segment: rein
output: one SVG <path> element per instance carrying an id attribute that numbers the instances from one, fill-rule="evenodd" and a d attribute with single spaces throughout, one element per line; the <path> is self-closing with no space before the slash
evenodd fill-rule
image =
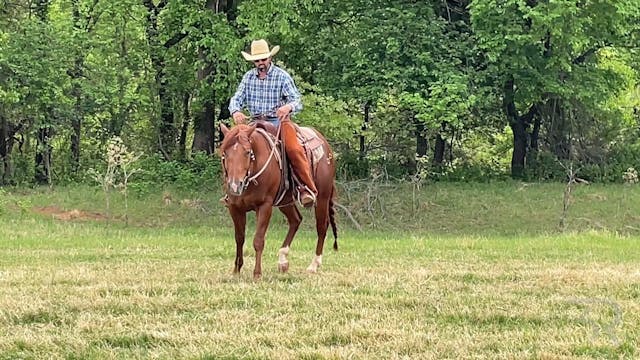
<path id="1" fill-rule="evenodd" d="M 276 151 L 276 144 L 266 132 L 266 131 L 260 128 L 256 128 L 255 131 L 258 131 L 268 142 L 271 147 L 271 151 L 267 160 L 262 167 L 257 173 L 250 177 L 246 179 L 243 190 L 246 190 L 250 182 L 254 182 L 254 184 L 258 185 L 257 179 L 266 169 L 274 155 Z M 276 138 L 279 138 L 281 128 L 279 123 L 277 131 Z M 277 156 L 279 167 L 282 170 L 282 164 Z M 254 156 L 251 161 L 255 160 Z M 250 174 L 248 171 L 247 178 Z"/>

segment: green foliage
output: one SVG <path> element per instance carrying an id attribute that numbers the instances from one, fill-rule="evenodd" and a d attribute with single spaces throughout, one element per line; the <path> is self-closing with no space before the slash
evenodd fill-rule
<path id="1" fill-rule="evenodd" d="M 52 148 L 52 180 L 57 184 L 85 181 L 82 174 L 102 161 L 102 149 L 112 136 L 121 136 L 134 152 L 157 153 L 163 146 L 165 160 L 187 156 L 191 140 L 221 120 L 220 112 L 235 89 L 241 74 L 252 66 L 239 55 L 254 38 L 265 38 L 282 49 L 273 61 L 291 71 L 303 93 L 304 111 L 297 116 L 297 122 L 318 128 L 334 147 L 344 179 L 378 176 L 409 179 L 419 172 L 416 152 L 426 152 L 426 163 L 432 164 L 436 138 L 445 140 L 445 163 L 428 167 L 431 180 L 480 180 L 502 178 L 510 165 L 513 133 L 505 133 L 505 80 L 514 78 L 514 101 L 518 117 L 535 104 L 539 109 L 538 150 L 528 154 L 526 169 L 529 179 L 563 179 L 564 172 L 557 168 L 554 146 L 563 139 L 570 139 L 571 157 L 584 176 L 593 181 L 620 181 L 621 172 L 636 164 L 634 147 L 640 135 L 635 131 L 640 114 L 638 43 L 640 4 L 637 0 L 549 1 L 496 0 L 397 2 L 375 0 L 325 1 L 298 0 L 214 2 L 188 0 L 143 2 L 137 1 L 52 0 L 24 6 L 23 2 L 0 2 L 0 126 L 15 143 L 2 160 L 9 169 L 5 183 L 32 183 L 36 154 L 47 148 L 36 139 L 42 129 L 50 133 L 46 144 Z M 146 174 L 134 186 L 152 188 L 151 181 L 163 186 L 174 182 L 183 188 L 198 187 L 219 174 L 214 161 L 203 160 L 203 169 L 192 168 L 200 155 L 190 160 L 163 162 L 154 156 L 145 160 Z M 76 125 L 80 124 L 79 154 L 71 154 Z M 165 142 L 176 142 L 184 135 L 184 150 Z M 365 103 L 371 119 L 363 125 Z M 533 133 L 533 122 L 527 125 L 527 137 Z M 363 137 L 366 147 L 360 152 L 359 136 Z M 167 132 L 167 139 L 159 137 L 161 130 Z"/>
<path id="2" fill-rule="evenodd" d="M 339 155 L 337 158 L 337 177 L 342 180 L 349 180 L 364 179 L 370 177 L 371 166 L 368 158 L 362 158 L 359 153 L 348 148 L 344 149 L 340 149 Z"/>
<path id="3" fill-rule="evenodd" d="M 141 173 L 131 185 L 132 191 L 140 195 L 148 192 L 155 188 L 171 186 L 181 190 L 196 191 L 210 191 L 218 187 L 220 183 L 221 169 L 221 165 L 219 159 L 201 152 L 196 152 L 190 160 L 184 162 L 175 160 L 171 161 L 166 161 L 158 154 L 153 156 L 149 156 L 140 160 Z"/>
<path id="4" fill-rule="evenodd" d="M 0 188 L 0 216 L 1 216 L 7 212 L 7 204 L 8 202 L 6 196 L 6 192 L 5 190 Z"/>
<path id="5" fill-rule="evenodd" d="M 564 181 L 567 177 L 567 175 L 561 164 L 554 155 L 546 152 L 535 152 L 529 158 L 529 164 L 525 173 L 525 178 L 534 181 Z M 579 169 L 578 174 L 579 178 L 584 176 L 583 171 Z"/>
<path id="6" fill-rule="evenodd" d="M 300 86 L 304 99 L 304 107 L 302 112 L 296 116 L 295 121 L 302 125 L 314 127 L 318 130 L 332 143 L 348 143 L 353 140 L 354 135 L 361 125 L 360 113 L 354 114 L 352 110 L 355 106 L 342 100 L 335 99 L 330 96 L 323 95 L 317 87 L 305 89 L 305 84 Z"/>

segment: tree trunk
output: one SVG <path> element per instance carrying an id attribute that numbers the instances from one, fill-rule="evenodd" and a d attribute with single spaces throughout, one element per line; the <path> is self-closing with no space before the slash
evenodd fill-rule
<path id="1" fill-rule="evenodd" d="M 16 126 L 8 122 L 4 114 L 0 113 L 0 157 L 2 160 L 2 175 L 0 178 L 0 185 L 4 185 L 12 183 L 13 179 L 13 168 L 11 159 L 13 147 L 15 139 L 15 135 L 20 128 L 20 125 Z"/>
<path id="2" fill-rule="evenodd" d="M 428 141 L 425 135 L 425 127 L 423 122 L 414 117 L 414 122 L 416 130 L 415 134 L 416 138 L 416 155 L 420 157 L 425 156 L 428 150 Z"/>
<path id="3" fill-rule="evenodd" d="M 218 117 L 219 122 L 231 118 L 231 115 L 228 108 L 229 107 L 230 99 L 225 100 L 220 106 L 220 111 Z M 223 141 L 224 137 L 223 133 L 219 129 L 217 126 L 213 131 L 217 131 L 218 135 L 218 142 L 220 143 Z"/>
<path id="4" fill-rule="evenodd" d="M 208 154 L 213 153 L 214 145 L 215 110 L 215 92 L 209 96 L 205 96 L 202 110 L 194 119 L 194 137 L 192 147 L 193 152 L 202 151 Z M 206 64 L 204 67 L 198 70 L 197 77 L 199 81 L 206 81 L 206 88 L 212 88 L 214 77 L 212 73 L 212 64 L 206 61 L 205 54 L 206 50 L 200 47 L 199 52 L 200 61 Z M 207 7 L 212 6 L 211 0 L 207 0 Z"/>
<path id="5" fill-rule="evenodd" d="M 427 155 L 428 149 L 428 141 L 425 134 L 425 126 L 423 122 L 417 119 L 414 114 L 412 117 L 412 121 L 415 129 L 416 147 L 415 153 L 417 157 L 421 158 Z M 418 173 L 420 168 L 418 159 L 411 159 L 407 163 L 406 169 L 411 173 Z"/>
<path id="6" fill-rule="evenodd" d="M 541 121 L 540 116 L 535 116 L 534 119 L 533 129 L 530 136 L 530 150 L 535 152 L 539 151 L 539 136 L 541 124 Z"/>
<path id="7" fill-rule="evenodd" d="M 526 152 L 527 154 L 527 139 L 526 126 L 524 123 L 523 118 L 519 116 L 516 109 L 514 97 L 515 95 L 514 81 L 511 76 L 505 83 L 504 88 L 504 93 L 503 108 L 513 134 L 513 150 L 511 164 L 511 174 L 513 178 L 520 178 L 524 175 Z"/>
<path id="8" fill-rule="evenodd" d="M 4 116 L 4 114 L 0 113 L 0 158 L 2 158 L 2 176 L 0 179 L 0 185 L 4 185 L 8 183 L 12 177 L 11 170 L 11 152 L 13 145 L 11 139 L 13 139 L 13 135 L 11 133 L 10 125 L 7 120 Z"/>
<path id="9" fill-rule="evenodd" d="M 522 178 L 524 174 L 525 164 L 525 160 L 527 152 L 526 149 L 526 130 L 521 121 L 519 121 L 519 117 L 514 118 L 517 121 L 511 121 L 509 124 L 512 130 L 513 134 L 513 151 L 511 165 L 511 174 L 513 178 Z"/>
<path id="10" fill-rule="evenodd" d="M 192 148 L 193 151 L 203 151 L 209 154 L 213 154 L 214 144 L 214 123 L 215 109 L 212 101 L 207 101 L 204 105 L 203 109 L 194 120 L 194 136 Z"/>
<path id="11" fill-rule="evenodd" d="M 72 130 L 70 142 L 71 160 L 71 166 L 74 173 L 78 170 L 80 163 L 81 128 L 83 115 L 82 102 L 82 94 L 80 81 L 83 76 L 83 65 L 84 61 L 83 56 L 79 50 L 79 44 L 76 44 L 76 52 L 74 62 L 74 67 L 68 72 L 71 76 L 72 86 L 72 95 L 74 99 L 74 112 L 72 116 Z M 78 0 L 74 0 L 72 3 L 72 11 L 74 26 L 74 31 L 78 33 L 82 30 L 80 13 Z"/>
<path id="12" fill-rule="evenodd" d="M 39 126 L 37 136 L 37 143 L 35 161 L 35 181 L 40 184 L 51 184 L 51 150 L 50 139 L 53 132 L 50 124 L 46 123 Z M 35 12 L 40 20 L 45 24 L 48 20 L 48 7 L 51 1 L 47 0 L 37 0 L 35 6 Z M 52 114 L 51 108 L 44 109 L 46 114 Z"/>
<path id="13" fill-rule="evenodd" d="M 192 146 L 192 151 L 203 151 L 210 155 L 215 148 L 215 113 L 216 103 L 215 94 L 211 94 L 211 97 L 205 96 L 202 110 L 194 119 L 194 138 Z M 203 47 L 199 47 L 199 59 L 204 65 L 198 72 L 197 77 L 199 81 L 206 81 L 206 88 L 210 89 L 213 88 L 213 84 L 216 76 L 223 76 L 223 74 L 215 74 L 215 63 L 205 57 L 207 49 Z M 224 13 L 229 22 L 235 22 L 237 1 L 229 0 L 207 0 L 205 8 L 216 13 Z"/>
<path id="14" fill-rule="evenodd" d="M 144 0 L 144 3 L 148 10 L 147 15 L 148 22 L 146 29 L 147 36 L 151 47 L 151 62 L 155 72 L 155 81 L 157 89 L 160 106 L 160 123 L 158 127 L 158 150 L 162 153 L 166 160 L 170 160 L 172 154 L 175 149 L 176 129 L 174 122 L 174 117 L 166 75 L 164 56 L 164 49 L 160 44 L 160 40 L 158 30 L 158 17 L 161 10 L 167 4 L 163 0 L 157 7 L 152 0 Z M 178 42 L 183 36 L 174 39 L 170 39 L 163 47 L 167 48 Z"/>
<path id="15" fill-rule="evenodd" d="M 442 166 L 443 164 L 446 145 L 446 143 L 440 133 L 436 134 L 434 150 L 433 165 L 438 166 Z"/>
<path id="16" fill-rule="evenodd" d="M 82 104 L 82 97 L 80 85 L 79 83 L 82 70 L 80 62 L 83 60 L 76 58 L 76 62 L 73 81 L 72 93 L 75 101 L 74 108 L 74 113 L 71 120 L 72 124 L 71 142 L 70 146 L 71 154 L 71 165 L 73 172 L 77 171 L 80 165 L 80 154 L 82 122 L 83 115 Z"/>
<path id="17" fill-rule="evenodd" d="M 528 165 L 534 164 L 537 158 L 539 150 L 539 138 L 541 123 L 541 118 L 539 114 L 536 109 L 536 115 L 533 119 L 533 128 L 530 134 L 529 133 L 529 138 L 528 151 L 526 160 Z"/>
<path id="18" fill-rule="evenodd" d="M 7 141 L 8 139 L 8 131 L 9 133 L 8 124 L 6 119 L 2 113 L 0 113 L 0 157 L 3 162 L 3 166 L 2 177 L 0 177 L 0 185 L 4 185 L 7 180 L 7 165 L 9 158 L 8 154 L 9 152 Z"/>
<path id="19" fill-rule="evenodd" d="M 51 128 L 48 126 L 44 126 L 38 130 L 37 139 L 37 145 L 35 161 L 35 181 L 39 184 L 51 184 L 51 148 L 50 142 Z"/>
<path id="20" fill-rule="evenodd" d="M 546 123 L 548 127 L 548 139 L 551 151 L 558 159 L 565 160 L 570 158 L 571 147 L 570 138 L 571 122 L 567 118 L 561 99 L 554 98 L 546 102 L 542 111 L 546 116 Z"/>
<path id="21" fill-rule="evenodd" d="M 158 145 L 159 149 L 164 155 L 167 160 L 171 160 L 174 151 L 176 147 L 176 127 L 174 121 L 174 115 L 167 83 L 164 71 L 164 61 L 163 61 L 159 71 L 158 77 L 159 91 L 158 91 L 161 110 L 161 119 L 158 138 L 159 142 Z"/>
<path id="22" fill-rule="evenodd" d="M 72 129 L 70 151 L 71 149 L 71 165 L 74 173 L 77 171 L 80 165 L 80 148 L 81 144 L 82 116 L 82 101 L 80 91 L 76 89 L 74 84 L 75 108 L 75 113 L 72 119 Z"/>
<path id="23" fill-rule="evenodd" d="M 443 122 L 441 125 L 440 131 L 436 134 L 434 151 L 433 164 L 438 167 L 444 166 L 443 165 L 446 146 L 446 143 L 442 135 L 446 128 L 446 123 Z"/>
<path id="24" fill-rule="evenodd" d="M 363 123 L 361 128 L 362 132 L 359 136 L 359 154 L 360 160 L 364 160 L 366 156 L 365 140 L 366 140 L 363 132 L 367 130 L 370 116 L 370 103 L 371 102 L 367 101 L 364 106 L 364 110 Z"/>
<path id="25" fill-rule="evenodd" d="M 179 151 L 181 159 L 186 159 L 186 139 L 189 126 L 191 119 L 189 106 L 190 102 L 191 95 L 186 91 L 183 98 L 183 120 L 180 134 L 179 145 Z"/>

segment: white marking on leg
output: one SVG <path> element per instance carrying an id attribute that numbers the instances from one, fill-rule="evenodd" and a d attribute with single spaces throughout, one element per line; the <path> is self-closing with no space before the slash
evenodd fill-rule
<path id="1" fill-rule="evenodd" d="M 322 262 L 322 255 L 316 255 L 307 269 L 307 271 L 312 273 L 316 273 L 319 267 L 321 266 Z"/>
<path id="2" fill-rule="evenodd" d="M 279 260 L 279 264 L 284 264 L 288 263 L 288 261 L 287 257 L 289 252 L 289 247 L 284 247 L 279 249 L 278 254 Z"/>
<path id="3" fill-rule="evenodd" d="M 287 257 L 289 252 L 289 247 L 283 247 L 285 248 L 280 248 L 278 252 L 278 268 L 280 272 L 287 272 L 288 270 L 288 261 Z"/>

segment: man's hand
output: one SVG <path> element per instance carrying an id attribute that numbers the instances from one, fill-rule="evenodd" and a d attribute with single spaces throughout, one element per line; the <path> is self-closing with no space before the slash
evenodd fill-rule
<path id="1" fill-rule="evenodd" d="M 283 121 L 289 116 L 293 109 L 292 105 L 286 104 L 276 110 L 276 116 L 281 120 L 279 121 Z"/>
<path id="2" fill-rule="evenodd" d="M 247 118 L 248 118 L 244 113 L 240 111 L 237 111 L 233 113 L 232 116 L 234 120 L 235 124 L 243 124 L 245 123 Z"/>

